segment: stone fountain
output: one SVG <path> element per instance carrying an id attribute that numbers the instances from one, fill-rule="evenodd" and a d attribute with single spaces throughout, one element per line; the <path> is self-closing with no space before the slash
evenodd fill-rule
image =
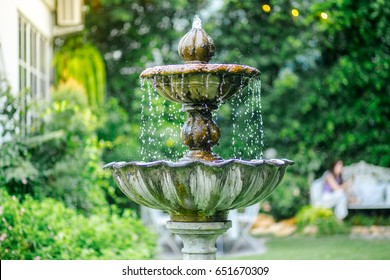
<path id="1" fill-rule="evenodd" d="M 220 105 L 233 97 L 245 88 L 251 79 L 257 78 L 260 74 L 259 70 L 248 66 L 229 64 L 208 64 L 215 51 L 213 41 L 202 28 L 200 20 L 196 15 L 192 28 L 179 42 L 179 53 L 186 64 L 158 66 L 143 70 L 140 77 L 149 81 L 160 95 L 171 101 L 181 103 L 183 111 L 187 112 L 188 118 L 182 129 L 182 143 L 189 147 L 188 153 L 177 162 L 165 161 L 143 162 L 113 162 L 102 167 L 112 170 L 114 180 L 125 195 L 138 204 L 168 212 L 171 218 L 167 225 L 168 229 L 182 238 L 184 246 L 182 250 L 184 259 L 215 259 L 217 250 L 215 246 L 216 239 L 231 227 L 231 222 L 227 220 L 229 210 L 246 207 L 259 202 L 268 196 L 280 182 L 287 166 L 294 163 L 286 159 L 257 160 L 223 159 L 212 151 L 212 147 L 218 144 L 220 136 L 219 128 L 212 118 L 212 111 L 217 109 Z"/>

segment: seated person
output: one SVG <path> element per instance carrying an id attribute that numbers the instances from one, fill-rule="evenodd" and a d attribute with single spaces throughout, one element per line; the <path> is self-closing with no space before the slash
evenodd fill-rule
<path id="1" fill-rule="evenodd" d="M 334 208 L 334 213 L 337 219 L 340 220 L 344 219 L 348 213 L 348 196 L 350 193 L 350 188 L 352 184 L 352 179 L 344 182 L 342 176 L 343 162 L 340 160 L 336 160 L 331 166 L 327 174 L 326 174 L 323 188 L 322 199 L 325 206 L 330 208 Z"/>

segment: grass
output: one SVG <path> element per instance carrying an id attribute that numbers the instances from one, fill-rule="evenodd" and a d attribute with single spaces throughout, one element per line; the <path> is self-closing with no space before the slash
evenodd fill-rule
<path id="1" fill-rule="evenodd" d="M 241 257 L 238 259 L 259 260 L 390 260 L 390 239 L 370 239 L 352 238 L 347 235 L 336 235 L 338 236 L 320 237 L 296 236 L 285 238 L 270 238 L 266 243 L 267 250 L 264 254 Z"/>

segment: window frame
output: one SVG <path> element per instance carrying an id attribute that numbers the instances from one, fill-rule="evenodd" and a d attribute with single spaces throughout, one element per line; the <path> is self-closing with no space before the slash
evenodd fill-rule
<path id="1" fill-rule="evenodd" d="M 27 135 L 33 132 L 37 125 L 37 118 L 29 108 L 35 103 L 48 99 L 49 95 L 50 79 L 50 67 L 49 63 L 51 54 L 50 43 L 49 39 L 42 34 L 28 19 L 28 18 L 18 11 L 18 82 L 19 92 L 21 93 L 20 108 L 20 129 L 22 135 Z"/>

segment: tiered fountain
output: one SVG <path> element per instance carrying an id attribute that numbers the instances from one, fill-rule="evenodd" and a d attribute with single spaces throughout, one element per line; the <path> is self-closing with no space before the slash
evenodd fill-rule
<path id="1" fill-rule="evenodd" d="M 224 160 L 212 151 L 212 147 L 219 143 L 220 133 L 219 128 L 212 119 L 212 111 L 246 87 L 251 79 L 260 76 L 259 70 L 248 66 L 229 64 L 207 64 L 214 54 L 214 42 L 202 28 L 200 20 L 196 15 L 192 28 L 179 42 L 179 53 L 186 64 L 160 66 L 149 68 L 142 72 L 140 77 L 149 81 L 160 95 L 169 100 L 182 103 L 182 110 L 188 113 L 188 118 L 182 129 L 182 142 L 189 147 L 189 152 L 177 162 L 164 161 L 144 162 L 114 162 L 107 164 L 103 168 L 111 169 L 115 180 L 121 190 L 132 200 L 141 205 L 166 211 L 170 214 L 171 220 L 167 224 L 167 228 L 182 238 L 184 245 L 182 250 L 184 259 L 215 259 L 216 253 L 215 243 L 218 236 L 222 234 L 231 227 L 231 222 L 227 220 L 229 210 L 250 206 L 264 199 L 274 190 L 281 180 L 287 166 L 294 162 L 285 159 L 257 160 L 248 161 L 236 159 Z"/>

